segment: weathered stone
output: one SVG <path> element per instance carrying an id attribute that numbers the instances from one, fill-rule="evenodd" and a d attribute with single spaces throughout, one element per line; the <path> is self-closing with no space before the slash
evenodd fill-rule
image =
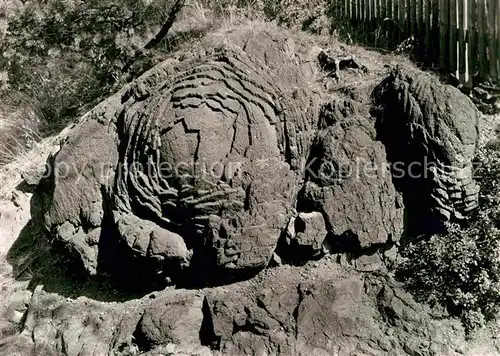
<path id="1" fill-rule="evenodd" d="M 378 252 L 370 255 L 363 255 L 355 259 L 353 262 L 355 269 L 360 272 L 372 272 L 378 270 L 383 267 L 383 262 L 381 257 Z"/>
<path id="2" fill-rule="evenodd" d="M 393 163 L 393 171 L 398 188 L 403 192 L 410 219 L 409 231 L 416 233 L 436 231 L 442 221 L 463 219 L 478 205 L 478 188 L 472 177 L 472 161 L 476 152 L 479 136 L 478 132 L 479 112 L 472 102 L 456 89 L 448 85 L 441 85 L 436 78 L 426 74 L 403 73 L 394 69 L 374 90 L 375 105 L 381 108 L 377 125 L 378 137 L 386 146 L 389 160 Z M 435 221 L 434 227 L 430 220 Z"/>
<path id="3" fill-rule="evenodd" d="M 8 300 L 9 305 L 8 305 L 6 313 L 6 319 L 11 323 L 18 325 L 20 324 L 25 313 L 28 307 L 31 296 L 31 292 L 24 290 L 20 290 L 22 291 L 15 292 Z"/>
<path id="4" fill-rule="evenodd" d="M 312 212 L 310 213 L 300 213 L 289 221 L 285 234 L 284 243 L 280 248 L 282 249 L 281 253 L 286 255 L 286 259 L 293 261 L 306 261 L 314 258 L 323 256 L 327 251 L 324 245 L 328 232 L 322 214 L 318 212 Z"/>
<path id="5" fill-rule="evenodd" d="M 101 232 L 101 228 L 96 228 L 87 233 L 83 231 L 83 228 L 79 226 L 75 227 L 71 222 L 67 221 L 57 228 L 57 236 L 60 242 L 81 262 L 83 266 L 89 273 L 91 275 L 97 274 L 98 246 Z"/>
<path id="6" fill-rule="evenodd" d="M 164 61 L 95 108 L 76 124 L 59 152 L 51 159 L 53 175 L 41 182 L 36 197 L 44 196 L 45 224 L 56 241 L 66 246 L 92 275 L 109 268 L 128 267 L 132 273 L 163 283 L 214 283 L 247 276 L 267 267 L 276 253 L 285 263 L 317 259 L 327 253 L 349 253 L 356 257 L 367 255 L 374 256 L 392 246 L 409 227 L 404 225 L 402 190 L 408 203 L 407 213 L 413 217 L 416 203 L 438 211 L 446 218 L 465 216 L 474 208 L 478 193 L 471 176 L 470 163 L 477 141 L 476 113 L 468 101 L 452 106 L 464 96 L 429 79 L 389 77 L 374 92 L 377 101 L 385 110 L 386 116 L 371 120 L 369 110 L 373 105 L 369 94 L 380 79 L 376 76 L 370 79 L 364 93 L 346 88 L 329 94 L 311 82 L 326 80 L 317 56 L 322 50 L 315 44 L 289 32 L 244 29 L 231 32 L 223 39 L 209 35 L 192 50 Z M 429 170 L 428 184 L 403 187 L 386 164 L 397 159 L 407 163 L 428 158 L 437 165 Z M 360 262 L 356 268 L 367 271 L 377 269 L 378 261 Z M 396 99 L 400 92 L 407 99 L 402 108 Z M 294 216 L 293 231 L 284 231 Z M 441 92 L 443 100 L 433 100 Z M 402 144 L 409 141 L 411 150 Z"/>
<path id="7" fill-rule="evenodd" d="M 0 345 L 0 353 L 4 354 L 5 350 L 18 351 L 23 355 L 61 355 L 69 356 L 106 355 L 110 354 L 112 349 L 131 342 L 132 334 L 140 316 L 140 303 L 130 302 L 120 305 L 112 303 L 99 303 L 83 297 L 76 300 L 69 300 L 54 294 L 50 294 L 41 290 L 41 286 L 34 291 L 27 310 L 21 334 L 6 345 Z"/>
<path id="8" fill-rule="evenodd" d="M 368 120 L 361 118 L 333 118 L 325 121 L 326 127 L 319 132 L 312 147 L 308 165 L 309 169 L 306 173 L 307 180 L 301 197 L 299 209 L 313 209 L 324 212 L 333 236 L 328 241 L 334 252 L 357 251 L 398 240 L 403 230 L 403 207 L 401 199 L 392 182 L 391 173 L 387 170 L 385 149 L 380 142 L 375 141 L 375 129 Z"/>
<path id="9" fill-rule="evenodd" d="M 439 321 L 443 332 L 438 336 L 430 332 L 437 327 L 425 307 L 419 305 L 390 280 L 368 278 L 364 282 L 361 274 L 352 274 L 331 279 L 321 277 L 304 282 L 294 279 L 294 274 L 287 270 L 289 283 L 284 285 L 268 278 L 269 289 L 262 283 L 240 286 L 237 290 L 211 291 L 206 297 L 207 311 L 213 332 L 211 346 L 223 354 L 245 355 L 250 354 L 296 355 L 305 354 L 332 355 L 399 355 L 412 354 L 433 355 L 430 345 L 441 350 L 447 347 L 450 355 L 458 355 L 464 340 L 463 330 L 455 329 L 455 322 Z M 381 290 L 377 285 L 381 283 L 386 286 Z M 275 276 L 278 280 L 284 276 Z M 370 306 L 377 305 L 377 309 Z"/>
<path id="10" fill-rule="evenodd" d="M 143 349 L 151 349 L 158 346 L 169 344 L 178 344 L 194 345 L 200 342 L 200 332 L 204 316 L 202 312 L 203 297 L 198 294 L 200 293 L 179 290 L 181 291 L 173 291 L 160 296 L 150 303 L 140 321 L 136 335 Z"/>

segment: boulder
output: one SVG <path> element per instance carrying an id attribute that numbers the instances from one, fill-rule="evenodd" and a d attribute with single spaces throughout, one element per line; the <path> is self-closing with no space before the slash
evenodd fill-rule
<path id="1" fill-rule="evenodd" d="M 395 68 L 373 91 L 374 102 L 377 107 L 377 136 L 386 147 L 394 178 L 399 190 L 403 193 L 410 220 L 408 230 L 413 233 L 426 233 L 439 231 L 443 222 L 464 220 L 478 205 L 479 188 L 474 180 L 472 166 L 479 140 L 479 123 L 480 113 L 470 99 L 452 86 L 440 84 L 437 78 L 427 74 L 402 72 Z"/>
<path id="2" fill-rule="evenodd" d="M 135 333 L 136 337 L 139 342 L 141 349 L 152 349 L 159 346 L 171 344 L 178 345 L 193 345 L 200 344 L 200 332 L 204 317 L 202 310 L 203 301 L 203 297 L 194 291 L 186 291 L 181 290 L 163 294 L 153 300 L 146 309 L 139 323 L 138 328 Z"/>

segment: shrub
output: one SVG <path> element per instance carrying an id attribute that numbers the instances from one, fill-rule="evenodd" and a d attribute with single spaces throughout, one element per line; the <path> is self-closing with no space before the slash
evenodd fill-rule
<path id="1" fill-rule="evenodd" d="M 100 99 L 126 80 L 128 73 L 123 73 L 122 68 L 135 58 L 137 50 L 141 48 L 152 27 L 162 24 L 170 7 L 171 0 L 108 0 L 104 1 L 96 0 L 85 1 L 75 0 L 49 0 L 44 2 L 29 0 L 10 13 L 7 19 L 7 33 L 0 46 L 0 69 L 8 72 L 9 90 L 18 91 L 39 102 L 43 118 L 50 124 L 57 124 L 67 118 L 71 118 Z"/>
<path id="2" fill-rule="evenodd" d="M 500 155 L 498 151 L 486 149 L 479 154 L 477 176 L 481 184 L 480 209 L 467 227 L 449 224 L 447 233 L 407 245 L 403 249 L 403 255 L 406 259 L 399 268 L 398 274 L 419 299 L 445 306 L 450 313 L 460 317 L 467 331 L 471 332 L 484 325 L 485 321 L 493 319 L 499 310 L 500 299 Z"/>
<path id="3" fill-rule="evenodd" d="M 25 153 L 25 150 L 33 147 L 39 138 L 39 128 L 40 120 L 37 108 L 32 105 L 30 101 L 23 97 L 14 95 L 2 97 L 2 104 L 0 110 L 0 165 L 10 162 L 20 154 Z"/>
<path id="4" fill-rule="evenodd" d="M 316 33 L 328 33 L 330 30 L 330 25 L 327 16 L 328 7 L 329 2 L 325 0 L 299 1 L 301 0 L 265 0 L 263 8 L 268 18 L 276 19 L 278 23 L 284 26 L 306 30 Z"/>

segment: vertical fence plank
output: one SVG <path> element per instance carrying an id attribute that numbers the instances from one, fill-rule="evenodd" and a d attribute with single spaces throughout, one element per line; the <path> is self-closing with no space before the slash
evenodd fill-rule
<path id="1" fill-rule="evenodd" d="M 411 36 L 413 32 L 413 28 L 411 14 L 411 9 L 413 0 L 406 0 L 406 21 L 407 25 L 406 30 L 406 37 L 408 38 Z"/>
<path id="2" fill-rule="evenodd" d="M 459 78 L 462 85 L 465 81 L 466 65 L 466 61 L 465 32 L 465 8 L 464 4 L 465 0 L 458 0 L 458 39 L 459 45 L 458 49 L 459 71 Z"/>
<path id="3" fill-rule="evenodd" d="M 357 22 L 357 1 L 359 0 L 352 0 L 352 24 L 356 24 Z"/>
<path id="4" fill-rule="evenodd" d="M 385 0 L 378 0 L 379 6 L 379 16 L 378 27 L 376 36 L 380 36 L 385 35 L 385 25 L 384 20 L 386 16 L 386 11 Z M 378 38 L 377 41 L 380 42 L 381 38 Z"/>
<path id="5" fill-rule="evenodd" d="M 457 68 L 457 0 L 449 0 L 449 53 L 450 51 L 449 60 L 449 66 L 448 70 L 455 75 Z"/>
<path id="6" fill-rule="evenodd" d="M 361 23 L 361 0 L 357 0 L 357 13 L 358 25 L 362 24 Z"/>
<path id="7" fill-rule="evenodd" d="M 366 22 L 368 30 L 370 34 L 370 36 L 373 32 L 372 23 L 371 24 L 372 13 L 371 0 L 366 0 Z"/>
<path id="8" fill-rule="evenodd" d="M 417 32 L 415 37 L 417 41 L 417 50 L 418 58 L 423 61 L 425 54 L 425 43 L 424 38 L 425 38 L 424 15 L 424 0 L 418 0 L 417 3 Z"/>
<path id="9" fill-rule="evenodd" d="M 417 29 L 418 27 L 417 34 L 419 35 L 419 39 L 421 37 L 423 36 L 421 36 L 424 31 L 424 1 L 422 0 L 418 0 L 417 5 Z"/>
<path id="10" fill-rule="evenodd" d="M 478 31 L 477 22 L 477 11 L 476 0 L 467 0 L 468 4 L 468 15 L 467 26 L 468 58 L 468 73 L 470 84 L 473 85 L 472 78 L 476 75 L 477 71 L 477 66 L 478 50 L 477 43 L 478 39 L 477 35 Z"/>
<path id="11" fill-rule="evenodd" d="M 371 14 L 370 22 L 371 24 L 371 30 L 372 32 L 376 30 L 376 12 L 377 14 L 376 1 L 374 0 L 370 0 Z"/>
<path id="12" fill-rule="evenodd" d="M 489 71 L 490 77 L 495 79 L 498 77 L 497 68 L 497 58 L 499 57 L 497 45 L 496 34 L 496 18 L 500 15 L 497 11 L 497 1 L 493 0 L 488 0 L 488 7 L 489 17 L 488 31 L 489 41 L 488 45 Z"/>
<path id="13" fill-rule="evenodd" d="M 393 25 L 392 0 L 387 0 L 386 5 L 387 3 L 386 15 L 387 21 L 385 21 L 386 34 L 387 40 L 387 44 L 389 48 L 392 48 L 393 44 Z"/>
<path id="14" fill-rule="evenodd" d="M 399 29 L 399 6 L 400 0 L 394 0 L 393 3 L 393 13 L 392 15 L 393 19 L 392 24 L 393 22 L 393 30 L 392 37 L 394 40 L 394 45 L 398 46 L 400 42 L 401 32 Z"/>
<path id="15" fill-rule="evenodd" d="M 424 28 L 425 48 L 425 62 L 428 66 L 432 64 L 432 45 L 431 22 L 431 14 L 432 0 L 426 0 L 425 5 L 424 14 L 425 30 Z"/>
<path id="16" fill-rule="evenodd" d="M 366 25 L 367 32 L 371 34 L 372 30 L 371 21 L 371 8 L 370 4 L 371 0 L 366 0 L 366 5 L 365 3 L 366 9 L 366 20 L 365 18 Z"/>
<path id="17" fill-rule="evenodd" d="M 448 49 L 449 45 L 448 18 L 449 11 L 448 0 L 441 0 L 440 11 L 440 68 L 444 70 L 447 69 L 449 54 Z"/>
<path id="18" fill-rule="evenodd" d="M 432 19 L 432 24 L 431 28 L 432 38 L 432 64 L 435 66 L 439 66 L 440 44 L 440 31 L 439 33 L 440 24 L 439 19 L 440 21 L 439 13 L 440 15 L 440 0 L 432 0 L 432 9 L 431 7 L 432 15 L 431 13 Z"/>
<path id="19" fill-rule="evenodd" d="M 400 35 L 399 39 L 399 43 L 400 43 L 406 39 L 406 23 L 405 19 L 406 13 L 406 7 L 405 0 L 399 0 L 398 13 L 398 20 Z"/>
<path id="20" fill-rule="evenodd" d="M 363 40 L 366 40 L 366 34 L 364 10 L 365 0 L 360 0 L 360 27 L 363 31 Z"/>
<path id="21" fill-rule="evenodd" d="M 363 0 L 357 0 L 357 14 L 358 24 L 360 25 L 362 20 L 361 9 L 361 1 Z"/>
<path id="22" fill-rule="evenodd" d="M 485 0 L 478 0 L 477 5 L 478 13 L 477 11 L 478 34 L 479 73 L 481 79 L 486 78 L 488 65 L 486 54 L 486 25 Z"/>
<path id="23" fill-rule="evenodd" d="M 417 0 L 411 0 L 411 7 L 410 5 L 411 13 L 411 35 L 416 36 L 416 35 L 418 32 L 417 13 Z"/>
<path id="24" fill-rule="evenodd" d="M 496 22 L 496 26 L 495 24 L 496 30 L 496 34 L 497 52 L 498 56 L 497 61 L 497 70 L 498 76 L 496 79 L 498 84 L 500 84 L 500 33 L 500 0 L 496 0 L 497 11 Z"/>

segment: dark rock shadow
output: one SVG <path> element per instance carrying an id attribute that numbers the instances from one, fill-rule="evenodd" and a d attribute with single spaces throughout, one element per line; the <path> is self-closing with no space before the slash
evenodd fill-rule
<path id="1" fill-rule="evenodd" d="M 143 297 L 147 292 L 133 288 L 133 283 L 128 282 L 125 289 L 119 279 L 111 278 L 104 270 L 95 277 L 89 277 L 79 263 L 61 246 L 53 244 L 44 226 L 42 217 L 48 203 L 45 197 L 50 195 L 53 189 L 47 181 L 43 181 L 36 187 L 23 183 L 16 188 L 25 192 L 34 193 L 30 203 L 31 214 L 32 218 L 23 229 L 7 254 L 7 262 L 13 267 L 13 275 L 16 280 L 29 280 L 29 289 L 34 290 L 37 285 L 43 285 L 45 291 L 71 298 L 76 298 L 83 296 L 99 301 L 112 302 L 120 302 Z M 103 226 L 103 231 L 101 241 L 108 242 L 110 235 L 110 230 Z"/>
<path id="2" fill-rule="evenodd" d="M 227 271 L 209 267 L 213 258 L 205 248 L 195 252 L 192 267 L 166 279 L 154 274 L 155 268 L 148 259 L 133 256 L 128 248 L 121 244 L 114 226 L 108 222 L 113 220 L 104 217 L 105 224 L 101 226 L 102 230 L 99 242 L 98 270 L 96 276 L 89 276 L 81 264 L 65 247 L 55 242 L 45 228 L 43 216 L 48 207 L 54 188 L 49 180 L 43 180 L 37 187 L 23 183 L 16 188 L 33 194 L 30 204 L 32 218 L 24 228 L 7 254 L 7 260 L 13 269 L 13 275 L 16 280 L 29 280 L 29 289 L 34 290 L 37 285 L 43 285 L 45 291 L 71 298 L 83 296 L 99 301 L 110 302 L 121 302 L 142 297 L 154 291 L 159 291 L 170 285 L 186 289 L 197 289 L 230 284 L 249 279 L 258 274 L 262 269 L 239 271 Z"/>

